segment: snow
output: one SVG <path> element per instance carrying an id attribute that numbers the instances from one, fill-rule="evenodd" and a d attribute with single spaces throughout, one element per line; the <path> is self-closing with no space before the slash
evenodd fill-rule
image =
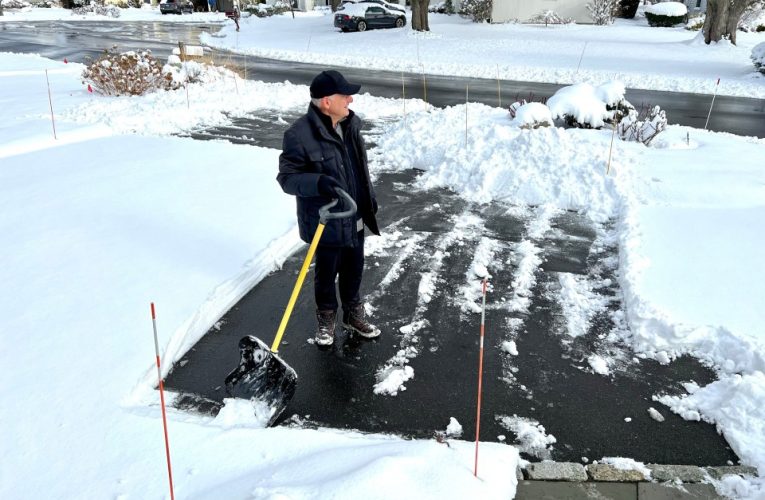
<path id="1" fill-rule="evenodd" d="M 645 12 L 658 15 L 671 16 L 679 17 L 680 16 L 685 16 L 688 12 L 687 6 L 683 3 L 679 2 L 662 2 L 660 3 L 652 4 L 645 7 Z"/>
<path id="2" fill-rule="evenodd" d="M 665 417 L 657 410 L 652 407 L 648 408 L 648 412 L 651 417 L 652 418 L 658 422 L 663 422 L 665 421 Z"/>
<path id="3" fill-rule="evenodd" d="M 533 127 L 539 125 L 552 126 L 553 122 L 553 117 L 548 107 L 542 103 L 534 102 L 522 104 L 516 111 L 516 114 L 512 124 L 521 128 L 526 127 Z"/>
<path id="4" fill-rule="evenodd" d="M 598 462 L 608 464 L 619 470 L 635 470 L 641 472 L 646 479 L 651 478 L 651 471 L 644 463 L 636 461 L 630 458 L 620 457 L 604 457 Z"/>
<path id="5" fill-rule="evenodd" d="M 273 181 L 278 150 L 169 137 L 202 125 L 216 125 L 251 112 L 297 114 L 306 108 L 306 86 L 244 81 L 225 71 L 211 72 L 185 89 L 131 98 L 107 98 L 88 93 L 79 79 L 83 66 L 5 52 L 0 55 L 0 137 L 0 229 L 3 233 L 0 307 L 2 383 L 8 404 L 0 407 L 4 464 L 0 489 L 1 498 L 90 497 L 160 497 L 168 495 L 148 303 L 156 302 L 164 374 L 239 298 L 301 246 L 295 230 L 294 203 Z M 714 423 L 744 462 L 765 471 L 765 271 L 758 251 L 765 242 L 765 140 L 670 125 L 650 146 L 616 140 L 607 174 L 611 130 L 520 129 L 503 109 L 472 103 L 437 110 L 421 101 L 404 102 L 360 94 L 351 106 L 364 118 L 386 120 L 371 156 L 373 171 L 418 168 L 424 170 L 413 189 L 449 188 L 468 200 L 532 206 L 525 239 L 512 247 L 513 299 L 503 306 L 517 317 L 526 312 L 550 219 L 561 210 L 576 210 L 597 225 L 612 223 L 625 322 L 630 329 L 614 332 L 641 357 L 668 363 L 682 354 L 694 355 L 716 369 L 719 379 L 703 387 L 688 380 L 684 394 L 657 394 L 653 398 L 684 418 Z M 739 46 L 723 43 L 707 47 L 685 30 L 659 30 L 619 19 L 612 27 L 562 26 L 547 30 L 521 25 L 477 25 L 454 17 L 431 15 L 431 34 L 387 29 L 359 34 L 337 34 L 328 16 L 315 14 L 244 19 L 238 38 L 228 22 L 220 37 L 205 41 L 244 52 L 292 60 L 325 61 L 329 53 L 340 64 L 401 70 L 580 84 L 574 102 L 587 90 L 602 102 L 619 94 L 620 86 L 712 93 L 720 75 L 720 94 L 765 97 L 762 78 L 754 73 L 748 55 L 763 35 L 739 32 Z M 521 416 L 496 416 L 516 435 L 517 445 L 483 443 L 478 480 L 472 476 L 473 443 L 418 441 L 324 429 L 262 428 L 262 416 L 239 401 L 229 401 L 216 420 L 169 410 L 170 440 L 178 497 L 216 498 L 349 497 L 362 490 L 367 498 L 511 498 L 515 492 L 518 449 L 544 459 L 556 442 L 540 422 Z M 418 312 L 402 328 L 402 345 L 377 375 L 380 397 L 389 397 L 417 381 L 410 365 L 418 335 L 430 327 Z M 445 292 L 437 277 L 449 246 L 482 233 L 481 220 L 455 214 L 455 232 L 444 235 L 422 279 L 418 306 Z M 560 297 L 576 321 L 567 326 L 567 336 L 583 334 L 599 301 L 587 295 L 591 284 L 562 276 Z M 478 299 L 471 279 L 487 275 L 494 242 L 488 240 L 465 280 L 460 304 Z M 765 480 L 728 477 L 717 488 L 741 498 L 756 498 L 765 492 Z M 376 253 L 410 254 L 420 241 L 394 232 L 368 245 Z M 73 16 L 55 9 L 6 10 L 1 22 Z M 180 23 L 207 14 L 160 17 L 155 9 L 131 9 L 122 16 Z M 593 354 L 587 361 L 598 374 L 618 369 L 605 354 Z M 53 138 L 45 70 L 50 80 L 57 138 Z M 513 317 L 513 334 L 521 334 L 523 320 Z M 393 266 L 387 287 L 404 268 Z M 502 349 L 519 356 L 514 340 Z"/>

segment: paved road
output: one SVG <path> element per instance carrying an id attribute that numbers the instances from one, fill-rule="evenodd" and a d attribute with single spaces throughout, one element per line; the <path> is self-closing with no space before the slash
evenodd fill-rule
<path id="1" fill-rule="evenodd" d="M 39 53 L 47 57 L 83 62 L 89 57 L 96 57 L 103 49 L 116 45 L 121 49 L 150 48 L 157 56 L 166 57 L 179 41 L 198 43 L 199 34 L 206 31 L 212 33 L 218 30 L 217 25 L 194 25 L 152 22 L 92 22 L 60 22 L 0 23 L 0 51 L 26 52 Z M 735 134 L 765 137 L 765 100 L 737 97 L 717 96 L 709 126 L 710 130 L 731 132 Z M 670 123 L 703 128 L 711 100 L 709 95 L 628 89 L 626 97 L 636 106 L 659 105 L 666 111 Z M 498 102 L 496 80 L 491 80 L 435 76 L 427 76 L 427 100 L 438 107 L 464 103 L 466 85 L 470 86 L 470 100 L 496 106 Z M 277 61 L 247 56 L 235 56 L 230 60 L 243 68 L 247 59 L 248 77 L 270 82 L 281 82 L 285 80 L 300 84 L 308 84 L 321 67 L 302 63 Z M 338 68 L 352 80 L 361 83 L 365 92 L 384 97 L 401 97 L 401 73 L 347 68 Z M 561 85 L 529 82 L 501 81 L 504 104 L 515 98 L 544 99 L 552 95 Z M 421 75 L 408 74 L 404 77 L 408 97 L 425 98 Z"/>

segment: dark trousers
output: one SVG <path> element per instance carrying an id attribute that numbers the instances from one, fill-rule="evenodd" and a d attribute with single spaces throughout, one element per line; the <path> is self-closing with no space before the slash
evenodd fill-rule
<path id="1" fill-rule="evenodd" d="M 338 304 L 335 282 L 338 277 L 338 284 L 340 299 L 342 303 L 343 310 L 348 310 L 361 302 L 359 292 L 362 278 L 364 263 L 364 231 L 359 231 L 357 247 L 330 247 L 318 245 L 315 256 L 314 287 L 316 305 L 318 310 L 337 310 Z"/>

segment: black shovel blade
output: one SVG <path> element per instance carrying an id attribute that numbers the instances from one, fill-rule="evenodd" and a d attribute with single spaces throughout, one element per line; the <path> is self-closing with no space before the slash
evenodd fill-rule
<path id="1" fill-rule="evenodd" d="M 266 344 L 254 336 L 246 336 L 241 339 L 239 343 L 241 358 L 239 366 L 228 375 L 225 380 L 226 390 L 229 396 L 239 398 L 254 400 L 265 404 L 270 408 L 272 413 L 267 425 L 271 426 L 281 414 L 294 395 L 297 381 L 297 373 L 280 358 L 270 350 Z"/>

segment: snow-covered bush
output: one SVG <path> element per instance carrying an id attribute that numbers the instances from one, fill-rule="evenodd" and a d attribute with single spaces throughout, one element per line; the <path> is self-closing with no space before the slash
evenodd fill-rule
<path id="1" fill-rule="evenodd" d="M 182 62 L 179 56 L 175 55 L 168 56 L 167 64 L 162 68 L 162 72 L 170 75 L 174 84 L 171 88 L 177 88 L 186 83 L 194 83 L 202 81 L 205 70 L 205 66 L 199 62 L 193 61 L 188 61 Z"/>
<path id="2" fill-rule="evenodd" d="M 641 0 L 620 0 L 618 8 L 618 16 L 622 18 L 633 19 L 635 16 Z"/>
<path id="3" fill-rule="evenodd" d="M 482 22 L 490 20 L 493 6 L 493 0 L 464 0 L 462 3 L 462 9 L 461 14 L 472 19 L 475 22 Z"/>
<path id="4" fill-rule="evenodd" d="M 2 0 L 2 8 L 13 9 L 19 9 L 31 6 L 28 1 L 22 0 Z"/>
<path id="5" fill-rule="evenodd" d="M 643 117 L 639 116 L 639 113 L 633 109 L 618 123 L 616 131 L 621 139 L 627 141 L 635 141 L 640 142 L 647 146 L 660 133 L 666 129 L 667 121 L 665 111 L 661 110 L 659 106 L 655 106 Z"/>
<path id="6" fill-rule="evenodd" d="M 613 23 L 613 21 L 619 7 L 618 0 L 593 0 L 585 6 L 588 11 L 590 16 L 596 25 L 605 25 Z"/>
<path id="7" fill-rule="evenodd" d="M 765 31 L 765 0 L 751 5 L 745 10 L 740 19 L 738 25 L 738 29 L 747 32 L 760 32 Z"/>
<path id="8" fill-rule="evenodd" d="M 579 128 L 600 128 L 606 123 L 612 123 L 616 116 L 624 116 L 635 108 L 624 98 L 625 88 L 621 82 L 611 82 L 595 87 L 587 83 L 581 83 L 565 87 L 557 91 L 546 103 L 549 108 L 554 119 L 561 120 L 568 126 Z"/>
<path id="9" fill-rule="evenodd" d="M 509 108 L 510 115 L 513 119 L 512 124 L 520 128 L 531 129 L 535 129 L 543 126 L 548 127 L 553 126 L 554 122 L 551 111 L 545 104 L 537 102 L 532 102 L 528 103 L 524 100 L 513 103 Z"/>
<path id="10" fill-rule="evenodd" d="M 569 24 L 573 22 L 571 18 L 564 18 L 560 17 L 557 13 L 551 10 L 546 10 L 529 19 L 527 22 L 531 24 L 545 24 L 546 27 L 549 24 Z"/>
<path id="11" fill-rule="evenodd" d="M 428 12 L 434 13 L 438 13 L 450 15 L 454 15 L 456 11 L 452 0 L 446 0 L 430 6 L 429 5 Z"/>
<path id="12" fill-rule="evenodd" d="M 263 18 L 281 14 L 291 11 L 289 1 L 277 0 L 273 4 L 257 3 L 248 3 L 241 9 L 245 12 L 248 12 L 257 17 Z"/>
<path id="13" fill-rule="evenodd" d="M 83 83 L 89 83 L 96 92 L 106 95 L 140 95 L 160 89 L 171 89 L 178 88 L 170 73 L 164 72 L 161 65 L 151 54 L 150 50 L 132 51 L 122 53 L 106 50 L 101 57 L 87 66 L 82 75 Z"/>
<path id="14" fill-rule="evenodd" d="M 691 31 L 700 31 L 703 27 L 706 18 L 705 14 L 701 14 L 690 18 L 689 19 L 686 24 L 685 29 Z"/>
<path id="15" fill-rule="evenodd" d="M 89 5 L 81 5 L 72 9 L 72 15 L 87 15 L 92 13 L 98 15 L 115 18 L 119 18 L 121 14 L 120 8 L 113 5 L 104 5 L 101 3 L 93 3 Z"/>
<path id="16" fill-rule="evenodd" d="M 650 26 L 657 27 L 671 27 L 686 22 L 688 13 L 687 6 L 679 2 L 664 2 L 648 6 L 645 10 L 645 16 Z"/>
<path id="17" fill-rule="evenodd" d="M 752 49 L 751 58 L 756 69 L 761 73 L 765 74 L 765 41 L 757 45 Z"/>

